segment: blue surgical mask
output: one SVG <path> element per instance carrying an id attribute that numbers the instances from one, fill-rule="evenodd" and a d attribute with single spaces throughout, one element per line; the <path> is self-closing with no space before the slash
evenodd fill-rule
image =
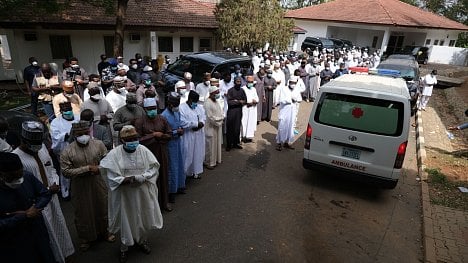
<path id="1" fill-rule="evenodd" d="M 73 120 L 74 118 L 73 112 L 71 111 L 65 111 L 61 113 L 63 114 L 62 115 L 64 119 L 69 120 Z"/>
<path id="2" fill-rule="evenodd" d="M 250 88 L 254 87 L 254 84 L 253 83 L 249 83 L 248 82 L 247 87 Z"/>
<path id="3" fill-rule="evenodd" d="M 150 86 L 151 84 L 151 80 L 146 80 L 145 83 L 146 86 Z"/>
<path id="4" fill-rule="evenodd" d="M 155 118 L 157 114 L 157 112 L 154 108 L 153 110 L 148 110 L 146 113 L 149 118 Z"/>
<path id="5" fill-rule="evenodd" d="M 198 103 L 194 102 L 193 103 L 192 101 L 191 106 L 192 109 L 196 109 L 196 108 L 198 105 Z"/>
<path id="6" fill-rule="evenodd" d="M 133 141 L 131 142 L 125 142 L 124 146 L 123 147 L 128 150 L 131 151 L 135 151 L 139 145 L 139 141 Z"/>
<path id="7" fill-rule="evenodd" d="M 215 99 L 220 99 L 221 95 L 220 97 L 220 94 L 216 94 L 215 97 Z"/>

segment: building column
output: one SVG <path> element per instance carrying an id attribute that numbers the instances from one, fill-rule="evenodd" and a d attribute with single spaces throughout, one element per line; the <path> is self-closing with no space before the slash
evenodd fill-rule
<path id="1" fill-rule="evenodd" d="M 390 36 L 390 27 L 387 27 L 384 32 L 384 34 L 380 50 L 380 54 L 379 54 L 381 57 L 386 50 L 388 45 L 388 43 Z"/>
<path id="2" fill-rule="evenodd" d="M 150 52 L 152 60 L 157 58 L 157 37 L 156 32 L 152 31 L 150 33 Z"/>

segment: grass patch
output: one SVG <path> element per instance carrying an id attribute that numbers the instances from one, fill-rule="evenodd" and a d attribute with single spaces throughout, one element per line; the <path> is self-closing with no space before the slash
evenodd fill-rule
<path id="1" fill-rule="evenodd" d="M 30 97 L 26 95 L 21 93 L 13 92 L 9 91 L 7 96 L 6 97 L 1 99 L 0 108 L 0 110 L 7 110 L 30 103 Z"/>
<path id="2" fill-rule="evenodd" d="M 430 197 L 431 203 L 444 206 L 462 210 L 468 211 L 468 193 L 463 193 L 457 188 L 461 186 L 468 188 L 468 182 L 452 181 L 448 179 L 446 175 L 442 173 L 440 169 L 436 168 L 428 168 L 424 171 L 428 172 L 429 178 L 428 182 L 430 191 Z"/>

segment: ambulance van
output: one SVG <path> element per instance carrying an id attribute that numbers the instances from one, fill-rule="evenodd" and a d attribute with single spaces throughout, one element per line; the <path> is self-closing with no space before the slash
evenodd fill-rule
<path id="1" fill-rule="evenodd" d="M 306 133 L 303 163 L 304 168 L 315 170 L 325 170 L 349 176 L 355 175 L 362 179 L 368 180 L 383 188 L 395 188 L 399 179 L 407 147 L 410 119 L 410 96 L 404 79 L 398 77 L 363 74 L 346 74 L 332 81 L 321 87 L 311 113 Z"/>

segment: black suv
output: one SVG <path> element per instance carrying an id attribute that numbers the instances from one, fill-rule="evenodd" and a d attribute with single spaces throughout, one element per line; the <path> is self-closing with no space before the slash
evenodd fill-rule
<path id="1" fill-rule="evenodd" d="M 386 69 L 397 70 L 400 72 L 400 76 L 405 79 L 411 98 L 411 113 L 413 116 L 417 109 L 416 101 L 417 102 L 420 86 L 420 77 L 419 66 L 417 62 L 412 58 L 402 59 L 394 59 L 390 58 L 382 62 L 376 67 L 379 69 Z"/>
<path id="2" fill-rule="evenodd" d="M 186 55 L 168 66 L 166 70 L 162 72 L 162 76 L 166 84 L 166 90 L 173 90 L 176 82 L 183 79 L 184 72 L 190 72 L 192 75 L 192 80 L 196 85 L 202 81 L 203 74 L 207 72 L 211 73 L 218 72 L 222 75 L 227 72 L 233 72 L 234 67 L 237 63 L 240 66 L 245 75 L 249 70 L 253 69 L 251 57 L 246 56 L 242 56 L 227 52 L 199 52 Z"/>
<path id="3" fill-rule="evenodd" d="M 308 48 L 312 50 L 315 50 L 318 46 L 319 51 L 322 51 L 323 47 L 327 49 L 327 51 L 332 52 L 334 49 L 334 42 L 329 39 L 320 37 L 306 37 L 301 46 L 301 50 L 304 51 Z"/>

